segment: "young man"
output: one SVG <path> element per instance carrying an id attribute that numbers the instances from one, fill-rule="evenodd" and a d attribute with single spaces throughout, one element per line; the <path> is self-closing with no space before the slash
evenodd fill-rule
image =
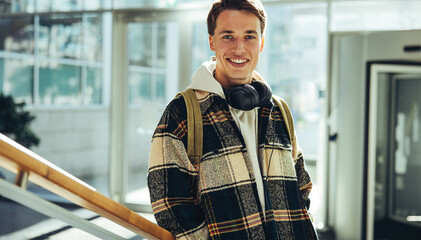
<path id="1" fill-rule="evenodd" d="M 203 122 L 203 154 L 198 165 L 194 167 L 186 154 L 187 144 L 187 124 L 186 106 L 183 97 L 176 97 L 167 107 L 153 136 L 150 155 L 148 182 L 153 210 L 158 224 L 171 232 L 179 239 L 318 239 L 307 212 L 309 203 L 308 196 L 312 185 L 304 166 L 303 158 L 295 138 L 291 142 L 279 108 L 271 99 L 270 89 L 260 75 L 254 71 L 264 44 L 263 34 L 265 29 L 266 15 L 260 0 L 219 0 L 213 4 L 208 16 L 208 26 L 210 49 L 216 53 L 210 61 L 203 63 L 193 76 L 190 88 L 194 89 L 199 101 Z"/>

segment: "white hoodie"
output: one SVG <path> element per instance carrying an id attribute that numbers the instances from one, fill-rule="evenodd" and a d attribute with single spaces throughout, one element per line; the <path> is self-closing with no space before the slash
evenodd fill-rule
<path id="1" fill-rule="evenodd" d="M 253 109 L 249 111 L 238 110 L 230 106 L 230 111 L 235 121 L 243 136 L 252 165 L 256 181 L 257 188 L 260 202 L 264 213 L 265 206 L 264 195 L 264 190 L 258 157 L 258 108 Z M 216 68 L 216 64 L 215 57 L 213 57 L 208 61 L 203 63 L 193 75 L 192 78 L 192 82 L 189 87 L 190 88 L 203 91 L 215 93 L 225 99 L 225 95 L 222 87 L 218 81 L 214 78 L 213 74 Z"/>

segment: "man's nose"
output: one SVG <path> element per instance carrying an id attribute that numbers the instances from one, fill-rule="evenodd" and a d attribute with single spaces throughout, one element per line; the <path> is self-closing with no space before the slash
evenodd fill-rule
<path id="1" fill-rule="evenodd" d="M 244 53 L 245 49 L 244 47 L 244 43 L 242 39 L 239 38 L 235 40 L 233 48 L 233 51 L 235 54 L 239 54 Z"/>

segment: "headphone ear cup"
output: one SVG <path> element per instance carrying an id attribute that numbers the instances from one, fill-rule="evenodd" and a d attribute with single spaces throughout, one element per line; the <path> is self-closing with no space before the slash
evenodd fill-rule
<path id="1" fill-rule="evenodd" d="M 246 111 L 252 110 L 254 108 L 258 106 L 260 102 L 258 93 L 253 86 L 246 84 L 227 89 L 223 89 L 227 100 L 230 106 L 234 108 Z"/>
<path id="2" fill-rule="evenodd" d="M 250 85 L 256 90 L 259 96 L 259 106 L 263 104 L 264 102 L 269 101 L 271 100 L 272 96 L 272 92 L 270 86 L 266 83 L 262 81 L 253 81 Z"/>

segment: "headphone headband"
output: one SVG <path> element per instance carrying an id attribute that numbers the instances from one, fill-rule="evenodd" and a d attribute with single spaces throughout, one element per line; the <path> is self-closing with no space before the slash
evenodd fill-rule
<path id="1" fill-rule="evenodd" d="M 262 81 L 254 81 L 250 84 L 239 85 L 228 89 L 224 88 L 224 92 L 227 101 L 230 106 L 237 109 L 241 110 L 248 111 L 260 106 L 265 102 L 271 99 L 272 95 L 271 90 L 269 85 Z"/>

